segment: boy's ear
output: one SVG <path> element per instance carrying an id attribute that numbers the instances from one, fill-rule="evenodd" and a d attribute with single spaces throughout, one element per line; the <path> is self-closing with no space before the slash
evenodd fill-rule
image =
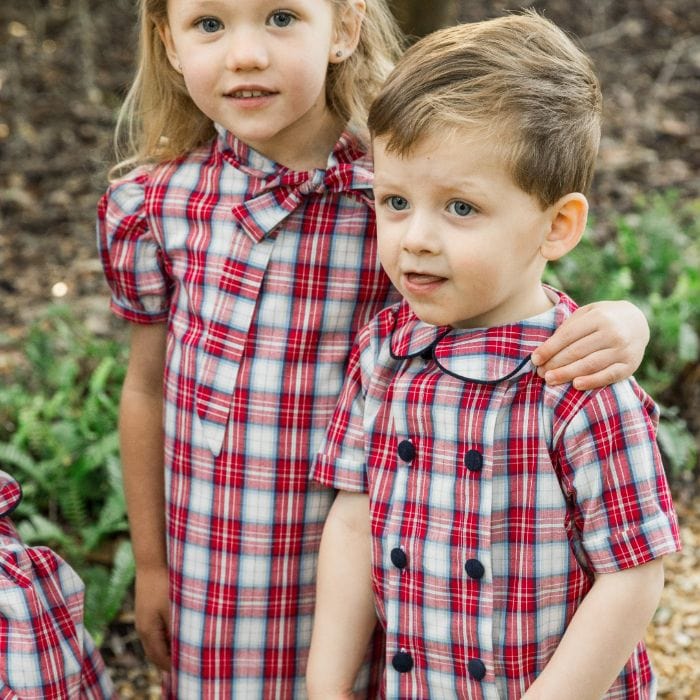
<path id="1" fill-rule="evenodd" d="M 157 29 L 168 59 L 171 65 L 178 73 L 183 72 L 177 55 L 169 26 L 166 20 L 163 22 L 157 24 Z"/>
<path id="2" fill-rule="evenodd" d="M 550 228 L 540 247 L 540 252 L 546 260 L 557 260 L 572 250 L 578 243 L 585 229 L 588 212 L 588 203 L 586 197 L 580 193 L 569 193 L 556 202 L 550 209 L 552 214 Z"/>
<path id="3" fill-rule="evenodd" d="M 340 63 L 347 59 L 355 50 L 360 40 L 362 24 L 365 16 L 366 8 L 365 0 L 352 0 L 345 4 L 343 8 L 338 11 L 338 15 L 335 19 L 335 27 L 334 40 L 331 46 L 329 57 L 329 63 Z"/>

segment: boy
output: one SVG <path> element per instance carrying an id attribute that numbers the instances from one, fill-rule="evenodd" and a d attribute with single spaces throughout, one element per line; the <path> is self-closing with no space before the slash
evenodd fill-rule
<path id="1" fill-rule="evenodd" d="M 400 62 L 370 111 L 380 260 L 405 300 L 379 314 L 358 336 L 341 397 L 314 471 L 314 479 L 340 490 L 324 529 L 319 566 L 317 609 L 307 676 L 311 698 L 352 697 L 353 679 L 378 618 L 386 633 L 386 698 L 653 698 L 655 683 L 641 639 L 664 587 L 661 557 L 679 549 L 678 527 L 654 437 L 658 411 L 633 380 L 588 392 L 544 385 L 529 356 L 573 310 L 572 301 L 540 282 L 547 261 L 560 258 L 576 245 L 586 224 L 588 191 L 599 141 L 601 96 L 590 62 L 551 22 L 531 13 L 438 31 L 415 45 Z"/>

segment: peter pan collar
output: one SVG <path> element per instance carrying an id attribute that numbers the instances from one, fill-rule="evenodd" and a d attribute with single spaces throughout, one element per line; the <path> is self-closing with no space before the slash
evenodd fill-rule
<path id="1" fill-rule="evenodd" d="M 238 169 L 250 176 L 263 180 L 278 176 L 284 172 L 294 172 L 255 150 L 219 124 L 214 124 L 217 134 L 217 148 L 224 158 Z M 329 156 L 326 167 L 327 171 L 339 165 L 350 164 L 356 164 L 364 167 L 371 171 L 367 150 L 356 135 L 346 130 L 340 136 Z"/>
<path id="2" fill-rule="evenodd" d="M 494 383 L 513 379 L 535 370 L 530 358 L 533 351 L 552 334 L 571 313 L 574 303 L 564 295 L 549 287 L 544 287 L 555 304 L 552 308 L 536 316 L 511 324 L 489 328 L 467 329 L 458 329 L 445 326 L 432 326 L 421 321 L 411 310 L 406 301 L 401 302 L 396 319 L 396 327 L 391 336 L 391 354 L 398 359 L 407 359 L 418 356 L 434 359 L 443 371 L 460 379 L 481 383 Z"/>

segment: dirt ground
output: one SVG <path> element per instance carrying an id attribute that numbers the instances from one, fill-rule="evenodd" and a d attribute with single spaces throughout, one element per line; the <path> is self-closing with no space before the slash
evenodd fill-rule
<path id="1" fill-rule="evenodd" d="M 0 375 L 18 359 L 26 326 L 56 298 L 70 303 L 95 332 L 114 334 L 123 332 L 107 313 L 107 295 L 94 245 L 94 216 L 96 201 L 106 185 L 106 172 L 111 162 L 111 137 L 115 113 L 132 73 L 134 49 L 134 3 L 130 0 L 28 0 L 0 3 Z M 628 211 L 639 194 L 671 187 L 680 190 L 683 200 L 700 197 L 700 132 L 698 128 L 700 80 L 700 9 L 697 0 L 546 0 L 530 3 L 580 38 L 596 63 L 605 96 L 605 127 L 591 205 L 602 227 L 613 211 Z M 679 487 L 678 502 L 685 548 L 683 554 L 669 560 L 667 589 L 649 635 L 654 662 L 661 674 L 660 696 L 669 699 L 700 698 L 700 549 L 700 503 L 691 490 Z M 104 650 L 125 698 L 157 697 L 157 675 L 143 663 L 127 610 L 108 639 Z M 690 367 L 689 379 L 678 388 L 683 415 L 700 436 L 700 372 Z M 522 6 L 517 2 L 466 0 L 456 3 L 455 18 L 472 21 Z"/>

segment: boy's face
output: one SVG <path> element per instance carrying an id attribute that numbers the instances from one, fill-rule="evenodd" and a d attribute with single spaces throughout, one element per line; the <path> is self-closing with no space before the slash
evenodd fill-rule
<path id="1" fill-rule="evenodd" d="M 521 190 L 513 181 L 492 141 L 472 138 L 462 130 L 443 137 L 426 137 L 405 157 L 386 152 L 386 139 L 379 138 L 374 140 L 375 196 L 380 259 L 389 277 L 421 320 L 431 324 L 458 327 L 486 327 L 514 322 L 540 313 L 551 306 L 541 286 L 541 276 L 546 261 L 539 249 L 551 228 L 552 212 L 542 209 L 537 199 Z"/>

